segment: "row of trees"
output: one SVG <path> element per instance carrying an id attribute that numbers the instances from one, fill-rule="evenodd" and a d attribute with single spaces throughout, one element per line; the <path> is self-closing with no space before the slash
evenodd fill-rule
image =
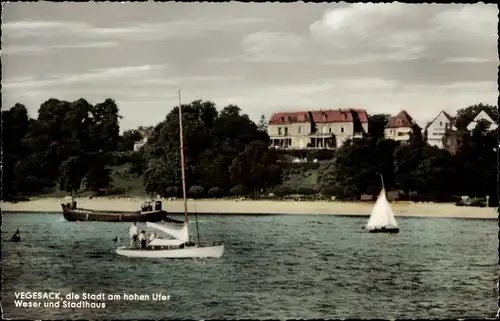
<path id="1" fill-rule="evenodd" d="M 83 188 L 98 193 L 112 184 L 110 166 L 125 162 L 132 163 L 132 172 L 143 176 L 146 192 L 165 195 L 180 190 L 181 182 L 178 107 L 174 108 L 155 128 L 145 147 L 140 152 L 131 152 L 135 141 L 142 139 L 141 131 L 135 130 L 125 131 L 123 135 L 119 136 L 119 111 L 115 102 L 109 99 L 94 106 L 82 99 L 72 102 L 50 99 L 41 105 L 36 119 L 30 119 L 25 105 L 17 104 L 9 110 L 2 111 L 3 129 L 2 142 L 3 154 L 3 192 L 4 200 L 19 194 L 30 196 L 57 185 L 60 190 L 75 193 Z M 257 195 L 263 189 L 281 183 L 281 169 L 277 162 L 277 154 L 268 150 L 269 136 L 236 106 L 230 105 L 218 112 L 214 103 L 199 100 L 183 106 L 183 118 L 187 179 L 188 186 L 197 186 L 194 191 L 200 193 L 200 187 L 205 191 L 217 187 L 212 193 L 219 195 L 238 185 L 236 191 Z"/>
<path id="2" fill-rule="evenodd" d="M 190 104 L 182 106 L 184 141 L 184 150 L 186 170 L 186 182 L 188 186 L 201 186 L 205 192 L 215 187 L 227 192 L 236 185 L 244 185 L 253 196 L 257 196 L 261 190 L 280 183 L 281 177 L 281 169 L 277 161 L 277 154 L 268 149 L 269 141 L 268 135 L 245 115 L 237 106 L 231 105 L 223 108 L 219 113 L 212 102 L 195 101 Z M 144 155 L 146 167 L 144 173 L 144 183 L 147 192 L 165 194 L 171 194 L 181 186 L 179 126 L 179 108 L 175 107 L 167 116 L 165 120 L 156 126 L 153 133 L 144 148 Z"/>
<path id="3" fill-rule="evenodd" d="M 21 193 L 27 195 L 42 192 L 45 188 L 49 188 L 58 183 L 60 189 L 73 193 L 83 184 L 90 190 L 96 191 L 109 185 L 110 179 L 110 172 L 108 166 L 112 152 L 116 150 L 119 140 L 119 119 L 118 108 L 115 102 L 109 99 L 94 106 L 82 99 L 72 102 L 49 99 L 39 109 L 37 119 L 30 119 L 25 106 L 21 104 L 17 104 L 9 110 L 2 111 L 3 131 L 2 137 L 3 159 L 3 173 L 2 190 L 4 198 Z"/>

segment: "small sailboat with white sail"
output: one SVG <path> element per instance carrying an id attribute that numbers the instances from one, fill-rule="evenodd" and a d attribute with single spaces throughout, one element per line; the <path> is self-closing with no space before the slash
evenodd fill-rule
<path id="1" fill-rule="evenodd" d="M 382 175 L 380 174 L 382 182 L 382 188 L 379 194 L 375 204 L 371 212 L 369 220 L 364 228 L 371 233 L 399 233 L 399 228 L 395 218 L 394 214 L 388 201 L 386 196 L 383 179 Z"/>
<path id="2" fill-rule="evenodd" d="M 184 204 L 184 223 L 182 228 L 177 228 L 167 223 L 163 224 L 150 222 L 146 222 L 147 226 L 162 232 L 173 238 L 169 239 L 161 238 L 160 237 L 152 239 L 145 248 L 140 249 L 128 247 L 120 247 L 115 250 L 118 255 L 129 257 L 154 258 L 220 258 L 224 251 L 224 244 L 220 242 L 215 242 L 209 245 L 202 245 L 200 241 L 197 214 L 196 217 L 197 243 L 190 241 L 189 234 L 187 206 L 187 198 L 185 174 L 183 134 L 182 117 L 182 106 L 179 93 L 179 115 L 180 137 L 180 145 L 182 181 Z"/>

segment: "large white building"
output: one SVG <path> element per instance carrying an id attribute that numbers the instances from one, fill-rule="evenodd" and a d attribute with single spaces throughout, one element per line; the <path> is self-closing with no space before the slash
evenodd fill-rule
<path id="1" fill-rule="evenodd" d="M 348 139 L 362 137 L 363 133 L 368 133 L 368 118 L 365 110 L 345 109 L 340 109 L 336 110 L 327 110 L 296 112 L 289 112 L 273 114 L 268 124 L 268 134 L 271 140 L 271 147 L 280 148 L 300 149 L 313 148 L 326 148 L 330 149 L 340 147 Z"/>
<path id="2" fill-rule="evenodd" d="M 439 148 L 444 148 L 443 139 L 447 130 L 457 131 L 457 129 L 454 124 L 454 120 L 449 114 L 442 110 L 431 122 L 429 122 L 426 128 L 427 136 L 426 134 L 427 139 L 427 143 L 432 146 L 435 146 Z"/>

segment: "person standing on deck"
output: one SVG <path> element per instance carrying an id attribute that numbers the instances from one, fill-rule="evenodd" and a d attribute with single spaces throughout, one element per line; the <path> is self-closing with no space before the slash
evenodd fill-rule
<path id="1" fill-rule="evenodd" d="M 137 241 L 138 233 L 137 222 L 134 222 L 132 226 L 131 226 L 129 230 L 130 242 L 130 247 L 134 247 Z"/>
<path id="2" fill-rule="evenodd" d="M 139 236 L 139 238 L 141 245 L 141 249 L 146 249 L 147 239 L 144 229 Z"/>

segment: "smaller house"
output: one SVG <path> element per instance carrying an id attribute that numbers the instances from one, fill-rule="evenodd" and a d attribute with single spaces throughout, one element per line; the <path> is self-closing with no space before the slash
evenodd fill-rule
<path id="1" fill-rule="evenodd" d="M 388 122 L 386 126 L 384 131 L 384 135 L 386 139 L 391 139 L 396 141 L 405 142 L 409 141 L 414 131 L 421 131 L 421 128 L 405 110 L 403 110 L 395 116 L 391 117 Z"/>
<path id="2" fill-rule="evenodd" d="M 489 130 L 495 130 L 498 126 L 495 120 L 493 120 L 483 109 L 467 126 L 467 130 L 471 131 L 475 129 L 478 123 L 482 120 L 489 122 L 491 124 Z"/>
<path id="3" fill-rule="evenodd" d="M 145 137 L 140 140 L 134 143 L 134 151 L 139 151 L 140 149 L 141 148 L 147 143 L 148 139 L 148 137 Z"/>
<path id="4" fill-rule="evenodd" d="M 443 138 L 443 148 L 449 152 L 450 154 L 455 155 L 460 149 L 464 145 L 469 143 L 470 136 L 468 131 L 466 130 L 453 129 L 451 125 L 448 125 L 448 128 L 445 129 L 445 134 Z"/>
<path id="5" fill-rule="evenodd" d="M 454 119 L 447 113 L 445 111 L 441 111 L 433 120 L 428 123 L 425 130 L 426 134 L 427 143 L 432 146 L 435 146 L 439 148 L 444 148 L 444 138 L 447 130 L 456 131 L 457 129 L 454 123 Z"/>
<path id="6" fill-rule="evenodd" d="M 141 134 L 143 138 L 140 140 L 135 142 L 134 145 L 134 151 L 137 151 L 145 145 L 150 137 L 151 137 L 154 128 L 152 126 L 146 127 L 140 126 L 138 129 L 138 130 Z"/>

